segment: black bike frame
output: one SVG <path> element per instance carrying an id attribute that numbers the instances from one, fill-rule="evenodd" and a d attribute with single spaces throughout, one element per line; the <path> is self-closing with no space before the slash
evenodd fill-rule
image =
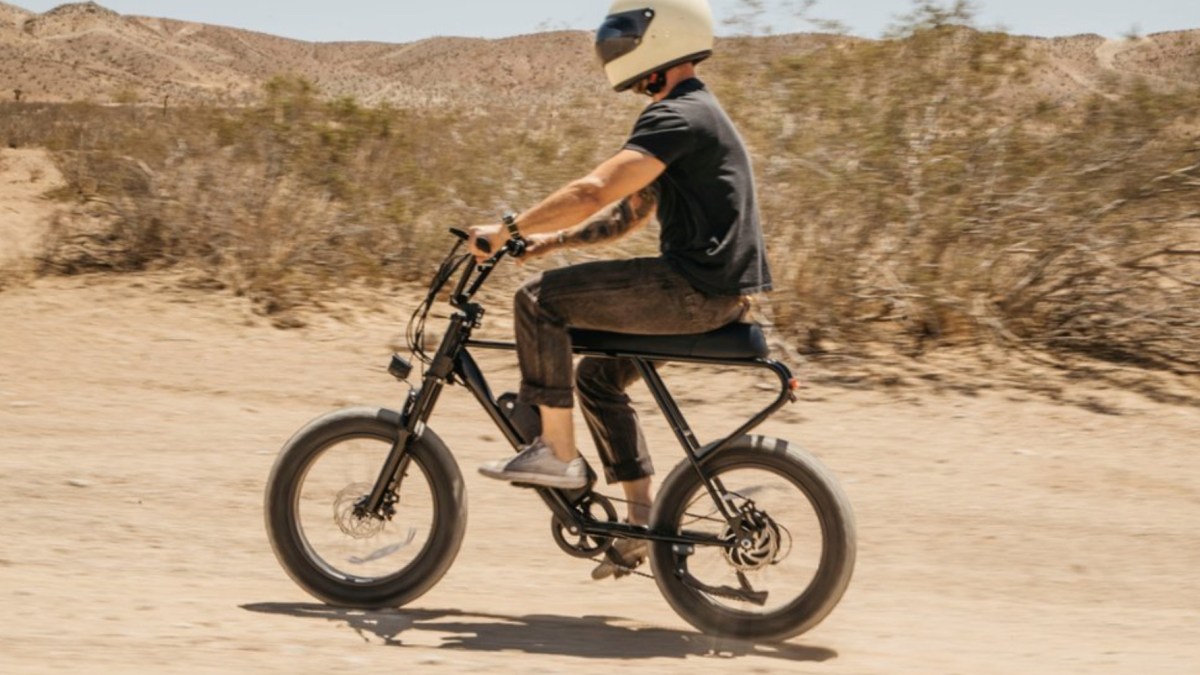
<path id="1" fill-rule="evenodd" d="M 795 382 L 789 369 L 781 363 L 766 359 L 683 358 L 639 351 L 599 351 L 576 347 L 574 351 L 579 355 L 609 358 L 627 358 L 633 361 L 717 507 L 736 533 L 742 529 L 740 514 L 730 512 L 723 485 L 704 470 L 705 464 L 741 437 L 756 428 L 790 401 L 795 402 Z M 412 438 L 420 438 L 446 384 L 461 384 L 469 390 L 515 450 L 533 440 L 524 437 L 502 409 L 470 349 L 516 351 L 514 343 L 477 340 L 470 338 L 474 329 L 480 326 L 485 310 L 471 300 L 504 255 L 502 251 L 485 263 L 467 267 L 451 299 L 451 304 L 456 310 L 435 356 L 430 360 L 420 388 L 411 392 L 403 410 L 400 430 L 395 444 L 368 500 L 360 506 L 368 513 L 380 514 L 389 491 L 397 491 L 408 463 L 407 451 Z M 658 372 L 658 362 L 681 362 L 715 366 L 760 368 L 770 370 L 779 378 L 781 389 L 777 399 L 728 436 L 706 447 L 702 447 Z M 560 522 L 586 534 L 607 537 L 628 537 L 677 543 L 725 546 L 730 545 L 713 536 L 687 533 L 662 533 L 623 523 L 597 521 L 575 506 L 592 490 L 590 485 L 582 490 L 571 491 L 537 488 L 537 492 Z M 479 275 L 470 283 L 474 272 Z"/>
<path id="2" fill-rule="evenodd" d="M 788 368 L 779 362 L 762 359 L 685 358 L 638 351 L 598 351 L 577 347 L 573 350 L 576 355 L 606 358 L 626 358 L 632 360 L 651 392 L 660 410 L 679 441 L 688 459 L 701 477 L 714 501 L 726 519 L 732 521 L 737 515 L 728 511 L 726 501 L 718 496 L 725 491 L 718 479 L 708 476 L 703 469 L 705 463 L 727 448 L 735 441 L 756 428 L 789 402 L 795 401 L 793 378 Z M 762 368 L 771 371 L 779 378 L 781 385 L 780 394 L 774 402 L 726 437 L 706 447 L 701 445 L 658 371 L 657 364 L 663 362 L 681 362 L 713 366 Z M 464 378 L 465 383 L 501 428 L 512 426 L 493 397 L 480 372 L 477 377 Z M 465 347 L 515 352 L 516 344 L 501 342 L 467 340 Z M 610 524 L 604 524 L 597 529 L 580 522 L 585 534 L 611 534 Z M 475 373 L 479 370 L 470 354 L 464 349 L 462 358 L 470 364 L 469 369 Z M 509 437 L 515 448 L 533 439 L 519 439 L 519 434 Z"/>

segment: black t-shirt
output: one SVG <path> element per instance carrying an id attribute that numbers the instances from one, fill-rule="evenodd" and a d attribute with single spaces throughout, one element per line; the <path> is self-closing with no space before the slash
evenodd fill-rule
<path id="1" fill-rule="evenodd" d="M 742 140 L 717 100 L 697 78 L 681 82 L 664 100 L 651 104 L 641 114 L 625 147 L 654 156 L 668 166 L 655 185 L 659 196 L 658 217 L 661 224 L 661 252 L 668 262 L 699 290 L 711 295 L 740 295 L 771 291 L 772 281 L 765 254 L 750 158 Z"/>

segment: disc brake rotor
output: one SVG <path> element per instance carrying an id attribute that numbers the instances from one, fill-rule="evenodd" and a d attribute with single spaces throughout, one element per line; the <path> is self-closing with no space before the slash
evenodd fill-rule
<path id="1" fill-rule="evenodd" d="M 732 526 L 727 525 L 721 536 L 722 541 L 733 541 L 733 546 L 724 549 L 723 553 L 728 563 L 742 572 L 759 571 L 777 562 L 784 541 L 779 527 L 766 513 L 754 512 L 754 519 L 760 523 L 738 541 Z"/>
<path id="2" fill-rule="evenodd" d="M 379 535 L 387 524 L 385 520 L 368 514 L 362 514 L 358 506 L 370 492 L 373 486 L 366 483 L 356 483 L 348 486 L 339 492 L 334 501 L 333 508 L 334 521 L 344 534 L 355 539 L 368 539 Z"/>

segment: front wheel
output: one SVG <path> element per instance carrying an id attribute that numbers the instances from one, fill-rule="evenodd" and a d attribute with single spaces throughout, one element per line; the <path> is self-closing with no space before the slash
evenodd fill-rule
<path id="1" fill-rule="evenodd" d="M 663 532 L 694 534 L 730 544 L 682 546 L 659 542 L 651 546 L 650 558 L 658 588 L 675 611 L 697 629 L 710 634 L 759 641 L 781 641 L 803 633 L 820 623 L 836 606 L 849 584 L 855 562 L 855 525 L 850 503 L 830 473 L 816 458 L 785 441 L 749 436 L 737 440 L 733 446 L 703 462 L 704 470 L 732 511 L 744 514 L 746 526 L 737 537 L 735 528 L 724 518 L 694 467 L 685 461 L 662 483 L 651 517 L 652 529 Z"/>
<path id="2" fill-rule="evenodd" d="M 265 498 L 265 517 L 268 536 L 278 560 L 294 581 L 312 595 L 332 605 L 365 609 L 403 606 L 425 593 L 446 573 L 458 552 L 466 526 L 466 500 L 462 475 L 444 443 L 428 428 L 410 443 L 408 464 L 400 480 L 386 496 L 382 519 L 359 508 L 368 497 L 400 432 L 400 416 L 392 411 L 362 408 L 335 412 L 318 419 L 297 433 L 283 448 L 269 477 Z"/>

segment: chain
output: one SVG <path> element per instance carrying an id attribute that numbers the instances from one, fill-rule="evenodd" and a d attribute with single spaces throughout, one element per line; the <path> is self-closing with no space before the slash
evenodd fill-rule
<path id="1" fill-rule="evenodd" d="M 587 560 L 599 564 L 608 564 L 623 572 L 627 575 L 634 575 L 653 580 L 655 577 L 651 574 L 639 571 L 638 569 L 615 563 L 606 556 L 598 556 Z M 691 522 L 706 520 L 717 522 L 724 522 L 724 519 L 713 518 L 712 515 L 718 511 L 715 510 L 706 515 L 700 515 L 684 512 L 685 516 L 692 518 Z M 623 499 L 602 495 L 611 502 L 623 504 L 631 504 L 630 500 Z"/>

